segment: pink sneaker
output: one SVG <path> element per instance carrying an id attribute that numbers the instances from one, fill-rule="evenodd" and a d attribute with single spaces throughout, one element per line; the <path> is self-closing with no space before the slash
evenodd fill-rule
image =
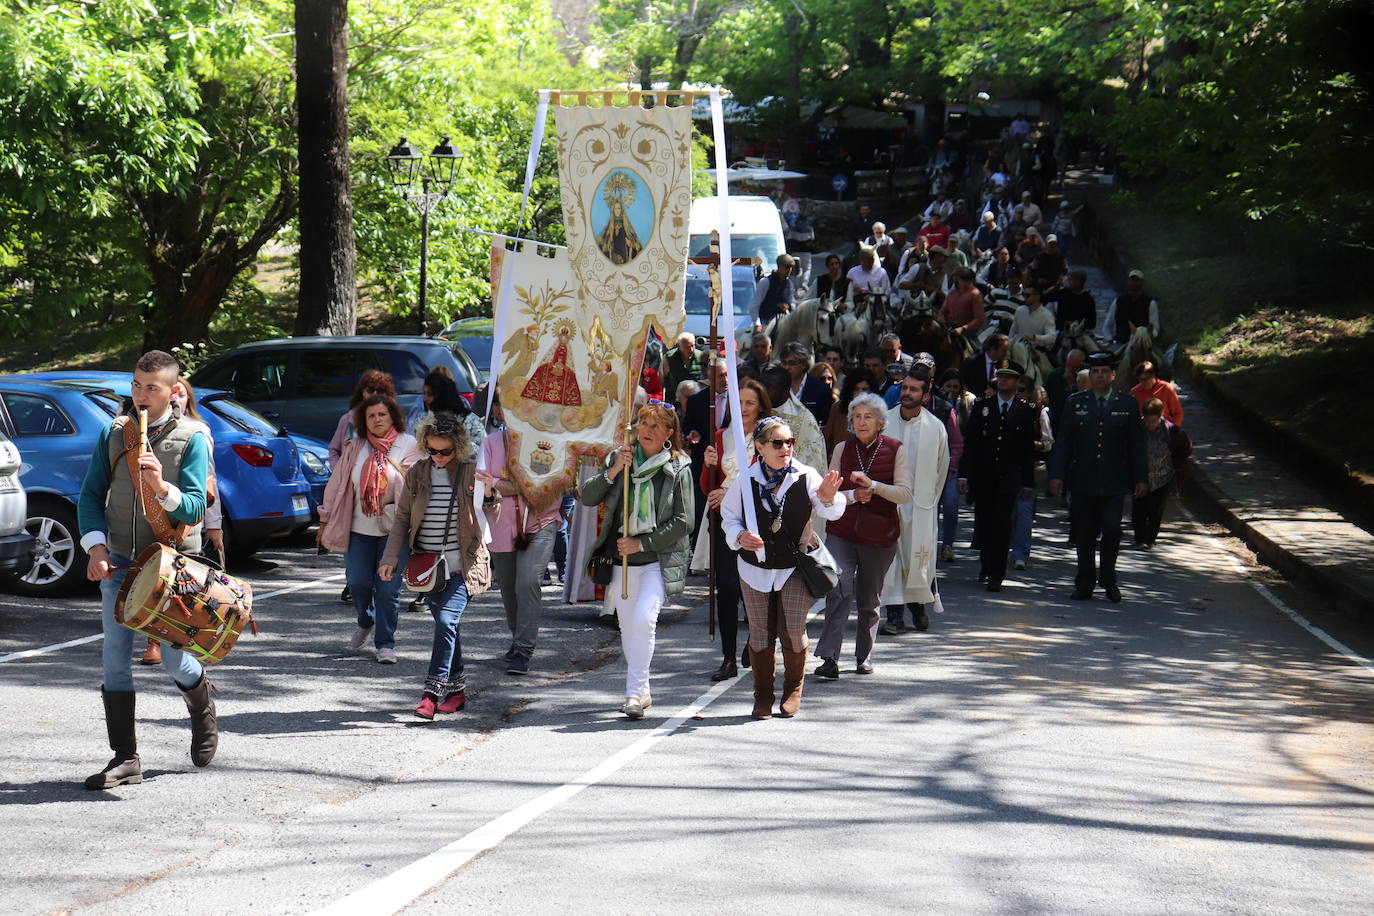
<path id="1" fill-rule="evenodd" d="M 448 714 L 455 713 L 465 708 L 466 698 L 464 690 L 448 695 L 437 707 L 437 712 Z"/>
<path id="2" fill-rule="evenodd" d="M 434 719 L 436 710 L 435 700 L 427 694 L 422 697 L 422 699 L 414 710 L 414 715 L 420 718 L 428 720 Z"/>
<path id="3" fill-rule="evenodd" d="M 372 631 L 372 627 L 358 627 L 350 639 L 349 644 L 350 649 L 355 650 L 360 649 Z"/>

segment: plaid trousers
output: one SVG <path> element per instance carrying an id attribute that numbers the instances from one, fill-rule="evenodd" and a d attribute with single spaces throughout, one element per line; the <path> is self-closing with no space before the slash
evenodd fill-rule
<path id="1" fill-rule="evenodd" d="M 780 590 L 765 593 L 752 588 L 747 582 L 741 581 L 741 590 L 749 626 L 749 648 L 753 650 L 771 649 L 774 639 L 780 637 L 784 651 L 806 651 L 809 645 L 806 628 L 807 614 L 815 600 L 805 586 L 800 574 L 794 570 Z"/>

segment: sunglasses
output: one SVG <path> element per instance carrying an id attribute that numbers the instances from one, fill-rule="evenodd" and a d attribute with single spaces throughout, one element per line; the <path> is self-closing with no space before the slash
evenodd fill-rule
<path id="1" fill-rule="evenodd" d="M 427 451 L 431 456 L 444 457 L 448 457 L 454 454 L 455 450 L 455 447 L 452 446 L 442 449 L 427 447 Z"/>
<path id="2" fill-rule="evenodd" d="M 775 449 L 782 449 L 783 447 L 794 448 L 797 442 L 797 438 L 786 438 L 788 439 L 774 438 L 766 441 Z"/>
<path id="3" fill-rule="evenodd" d="M 365 393 L 374 394 L 379 394 L 384 393 L 384 389 L 370 387 L 366 387 L 363 389 Z"/>

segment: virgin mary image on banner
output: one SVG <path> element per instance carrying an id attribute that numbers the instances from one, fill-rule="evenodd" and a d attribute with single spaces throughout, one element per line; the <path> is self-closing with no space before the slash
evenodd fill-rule
<path id="1" fill-rule="evenodd" d="M 580 387 L 573 369 L 569 365 L 569 341 L 574 332 L 572 322 L 560 322 L 557 328 L 557 341 L 548 361 L 538 366 L 521 393 L 521 397 L 528 400 L 563 406 L 582 406 Z"/>
<path id="2" fill-rule="evenodd" d="M 614 265 L 626 265 L 640 254 L 644 247 L 636 223 L 652 228 L 654 219 L 651 199 L 635 175 L 626 169 L 614 169 L 603 179 L 598 201 L 594 203 L 592 214 L 594 228 L 604 218 L 604 224 L 598 229 L 597 240 L 598 248 Z"/>

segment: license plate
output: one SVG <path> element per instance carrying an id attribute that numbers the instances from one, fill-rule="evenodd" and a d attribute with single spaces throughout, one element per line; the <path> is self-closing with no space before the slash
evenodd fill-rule
<path id="1" fill-rule="evenodd" d="M 19 488 L 18 480 L 13 476 L 9 475 L 0 476 L 0 492 L 6 492 L 17 491 Z"/>
<path id="2" fill-rule="evenodd" d="M 292 503 L 293 514 L 303 514 L 309 511 L 307 498 L 303 495 L 294 495 L 291 497 Z"/>

